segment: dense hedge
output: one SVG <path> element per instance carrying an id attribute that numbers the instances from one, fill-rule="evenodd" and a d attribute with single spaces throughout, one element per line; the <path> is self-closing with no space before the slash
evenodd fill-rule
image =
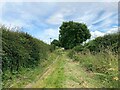
<path id="1" fill-rule="evenodd" d="M 2 47 L 3 51 L 2 60 L 2 69 L 3 73 L 6 71 L 10 71 L 11 73 L 19 71 L 22 68 L 32 68 L 39 64 L 37 63 L 39 62 L 47 57 L 47 54 L 49 50 L 49 45 L 48 45 L 41 41 L 37 39 L 32 37 L 32 36 L 28 34 L 23 32 L 15 31 L 5 28 L 7 27 L 2 26 L 0 29 L 1 31 L 2 29 Z"/>
<path id="2" fill-rule="evenodd" d="M 119 38 L 118 40 L 119 33 L 115 33 L 113 34 L 109 34 L 102 37 L 98 37 L 91 41 L 85 44 L 85 47 L 89 49 L 91 52 L 95 51 L 96 52 L 100 52 L 102 50 L 108 49 L 113 51 L 114 52 L 118 53 L 118 44 L 119 40 L 118 42 Z"/>

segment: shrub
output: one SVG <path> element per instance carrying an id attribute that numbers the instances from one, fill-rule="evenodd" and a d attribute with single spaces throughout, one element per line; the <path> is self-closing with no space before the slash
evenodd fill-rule
<path id="1" fill-rule="evenodd" d="M 41 41 L 37 39 L 26 33 L 17 31 L 10 30 L 9 28 L 2 26 L 0 29 L 1 32 L 2 30 L 2 47 L 3 51 L 2 62 L 2 66 L 3 76 L 5 71 L 10 71 L 11 73 L 18 72 L 22 68 L 32 68 L 38 65 L 39 61 L 40 62 L 47 57 L 48 54 L 47 54 L 49 50 L 49 45 L 48 45 Z"/>
<path id="2" fill-rule="evenodd" d="M 68 56 L 72 59 L 73 59 L 74 54 L 75 56 L 75 51 L 73 50 L 69 50 Z"/>
<path id="3" fill-rule="evenodd" d="M 73 48 L 74 51 L 79 52 L 84 50 L 84 46 L 80 45 L 76 46 Z"/>
<path id="4" fill-rule="evenodd" d="M 119 38 L 118 40 L 119 33 L 115 33 L 113 34 L 109 34 L 102 37 L 98 37 L 93 40 L 92 40 L 85 44 L 86 49 L 87 48 L 92 52 L 99 52 L 106 49 L 111 50 L 112 50 L 112 52 L 118 53 L 118 42 Z"/>

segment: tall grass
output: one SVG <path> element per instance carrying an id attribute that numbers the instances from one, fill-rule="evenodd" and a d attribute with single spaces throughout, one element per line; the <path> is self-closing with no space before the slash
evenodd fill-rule
<path id="1" fill-rule="evenodd" d="M 113 88 L 117 88 L 118 86 L 118 55 L 114 53 L 110 50 L 106 49 L 107 50 L 101 50 L 99 53 L 93 54 L 88 50 L 77 53 L 73 50 L 72 49 L 68 55 L 72 60 L 73 58 L 73 61 L 79 61 L 81 67 L 85 68 L 86 71 L 90 73 L 93 73 L 96 79 L 100 80 L 101 82 L 104 86 L 104 87 Z"/>

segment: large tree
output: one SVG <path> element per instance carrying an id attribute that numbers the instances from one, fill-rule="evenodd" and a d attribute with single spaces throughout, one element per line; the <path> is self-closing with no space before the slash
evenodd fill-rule
<path id="1" fill-rule="evenodd" d="M 66 49 L 70 49 L 74 47 L 75 46 L 79 45 L 91 37 L 91 35 L 89 31 L 89 30 L 85 24 L 71 21 L 67 22 L 63 22 L 61 26 L 60 27 L 60 31 L 58 32 L 60 32 L 59 36 L 59 40 L 61 44 L 61 46 L 65 48 Z"/>

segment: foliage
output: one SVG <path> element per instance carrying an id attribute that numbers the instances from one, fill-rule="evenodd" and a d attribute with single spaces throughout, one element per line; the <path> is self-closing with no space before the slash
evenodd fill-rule
<path id="1" fill-rule="evenodd" d="M 59 47 L 60 46 L 60 42 L 58 40 L 54 39 L 51 43 L 51 45 L 54 45 Z"/>
<path id="2" fill-rule="evenodd" d="M 50 48 L 51 53 L 52 52 L 58 47 L 60 47 L 60 42 L 58 40 L 54 39 L 51 43 Z"/>
<path id="3" fill-rule="evenodd" d="M 82 45 L 77 45 L 79 46 L 75 46 L 73 49 L 74 51 L 79 52 L 84 50 L 84 46 Z"/>
<path id="4" fill-rule="evenodd" d="M 103 84 L 105 87 L 109 87 L 113 88 L 114 86 L 114 88 L 118 87 L 118 64 L 117 55 L 114 55 L 111 51 L 107 51 L 108 53 L 101 52 L 94 55 L 90 53 L 91 54 L 87 54 L 85 55 L 80 53 L 73 56 L 76 56 L 79 60 L 81 66 L 85 68 L 87 72 L 90 72 L 94 74 L 96 78 L 100 80 Z"/>
<path id="5" fill-rule="evenodd" d="M 50 50 L 52 53 L 55 49 L 55 46 L 56 45 L 52 44 L 50 46 Z"/>
<path id="6" fill-rule="evenodd" d="M 100 80 L 103 84 L 104 86 L 109 88 L 109 87 L 113 88 L 114 86 L 114 88 L 118 87 L 118 79 L 119 81 L 118 76 L 118 52 L 117 54 L 119 46 L 118 45 L 118 35 L 116 32 L 115 34 L 111 34 L 103 36 L 104 37 L 99 37 L 93 40 L 92 40 L 84 45 L 83 47 L 78 46 L 69 51 L 68 55 L 71 59 L 75 61 L 79 61 L 81 66 L 85 68 L 87 72 L 92 72 L 95 76 L 96 78 Z"/>
<path id="7" fill-rule="evenodd" d="M 2 63 L 3 79 L 7 78 L 5 77 L 7 76 L 4 76 L 6 71 L 12 72 L 10 73 L 12 74 L 19 73 L 19 71 L 23 68 L 32 68 L 38 65 L 38 62 L 40 62 L 44 59 L 46 59 L 48 54 L 47 54 L 49 50 L 49 45 L 48 45 L 41 41 L 35 38 L 34 38 L 30 35 L 26 33 L 18 31 L 11 30 L 8 28 L 4 26 L 3 25 L 0 29 L 1 32 L 2 30 L 2 50 L 3 48 Z"/>
<path id="8" fill-rule="evenodd" d="M 61 46 L 65 48 L 66 49 L 70 49 L 74 47 L 75 46 L 79 45 L 84 41 L 85 41 L 91 37 L 89 36 L 91 36 L 89 31 L 86 25 L 82 23 L 75 22 L 71 21 L 67 22 L 63 22 L 61 26 L 60 25 L 60 29 L 59 33 L 60 31 L 59 38 L 59 39 Z"/>
<path id="9" fill-rule="evenodd" d="M 100 52 L 101 50 L 110 49 L 114 52 L 117 53 L 118 53 L 118 41 L 119 39 L 118 38 L 119 34 L 117 33 L 113 33 L 115 34 L 109 34 L 102 37 L 98 37 L 91 41 L 85 44 L 86 49 L 87 48 L 92 52 Z"/>
<path id="10" fill-rule="evenodd" d="M 9 79 L 5 79 L 1 82 L 3 83 L 3 88 L 11 88 L 9 87 L 13 88 L 17 88 L 26 87 L 29 83 L 33 83 L 33 81 L 36 81 L 40 78 L 38 77 L 44 73 L 45 70 L 46 72 L 47 67 L 53 63 L 55 58 L 57 58 L 57 54 L 55 53 L 49 53 L 49 58 L 48 56 L 47 60 L 43 60 L 42 62 L 40 61 L 39 65 L 34 68 L 22 68 L 19 72 L 18 74 L 14 74 L 14 75 L 9 72 L 6 72 L 4 76 Z M 11 78 L 11 79 L 8 78 L 12 77 Z"/>

